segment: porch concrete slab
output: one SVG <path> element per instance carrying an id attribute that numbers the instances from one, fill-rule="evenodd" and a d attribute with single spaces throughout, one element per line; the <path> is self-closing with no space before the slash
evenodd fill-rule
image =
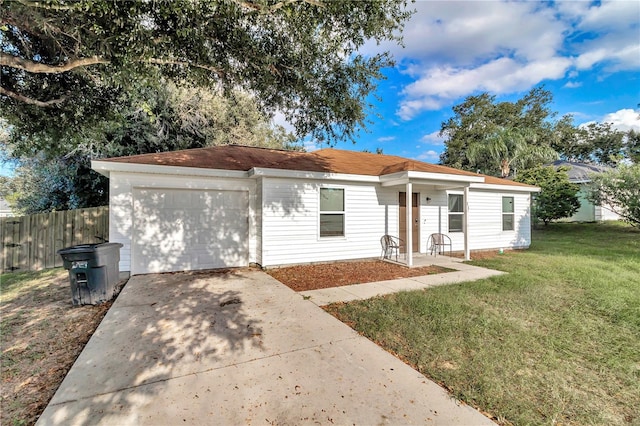
<path id="1" fill-rule="evenodd" d="M 261 271 L 245 270 L 238 273 L 205 275 L 174 274 L 132 277 L 81 354 L 38 421 L 39 425 L 81 425 L 257 424 L 348 424 L 492 424 L 490 420 L 467 406 L 459 404 L 444 391 L 425 377 L 282 284 Z"/>

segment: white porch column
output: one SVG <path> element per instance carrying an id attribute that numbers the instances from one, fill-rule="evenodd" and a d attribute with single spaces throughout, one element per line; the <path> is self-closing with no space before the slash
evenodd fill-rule
<path id="1" fill-rule="evenodd" d="M 464 204 L 463 209 L 463 224 L 464 246 L 464 260 L 470 260 L 469 236 L 468 227 L 469 205 L 468 201 L 469 195 L 469 188 L 467 185 L 464 189 L 464 193 L 463 200 Z"/>
<path id="2" fill-rule="evenodd" d="M 405 199 L 406 209 L 406 248 L 407 264 L 410 268 L 413 264 L 412 247 L 413 234 L 412 236 L 412 184 L 412 183 L 408 182 L 406 185 L 406 195 Z"/>

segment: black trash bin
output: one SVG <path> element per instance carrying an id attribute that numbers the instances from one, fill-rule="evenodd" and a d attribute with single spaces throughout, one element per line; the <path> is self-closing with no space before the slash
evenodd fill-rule
<path id="1" fill-rule="evenodd" d="M 58 251 L 63 260 L 65 269 L 69 271 L 73 305 L 94 305 L 108 301 L 113 298 L 119 278 L 119 271 L 120 249 L 123 245 L 119 243 L 101 243 L 99 244 L 88 244 L 78 245 L 62 249 Z"/>

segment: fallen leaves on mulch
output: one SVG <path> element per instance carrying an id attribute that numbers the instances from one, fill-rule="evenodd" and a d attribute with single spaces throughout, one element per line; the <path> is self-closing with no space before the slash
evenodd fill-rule
<path id="1" fill-rule="evenodd" d="M 414 268 L 410 268 L 378 260 L 371 261 L 336 262 L 323 264 L 303 265 L 270 269 L 265 272 L 295 291 L 303 291 L 335 287 L 356 284 L 420 276 L 448 272 L 452 270 L 443 267 L 433 266 Z"/>
<path id="2" fill-rule="evenodd" d="M 2 369 L 2 379 L 0 383 L 0 400 L 2 407 L 0 415 L 0 424 L 33 425 L 54 394 L 56 390 L 110 307 L 111 301 L 100 305 L 73 307 L 67 271 L 61 270 L 47 273 L 44 277 L 18 284 L 18 289 L 6 288 L 3 282 L 2 315 L 2 338 L 0 342 Z"/>

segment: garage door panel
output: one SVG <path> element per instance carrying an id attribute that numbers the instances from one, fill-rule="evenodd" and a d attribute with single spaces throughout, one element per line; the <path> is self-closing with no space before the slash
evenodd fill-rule
<path id="1" fill-rule="evenodd" d="M 248 262 L 248 193 L 238 191 L 212 191 L 143 189 L 134 191 L 134 233 L 132 243 L 132 273 L 167 272 L 172 271 L 240 266 L 246 266 Z"/>

